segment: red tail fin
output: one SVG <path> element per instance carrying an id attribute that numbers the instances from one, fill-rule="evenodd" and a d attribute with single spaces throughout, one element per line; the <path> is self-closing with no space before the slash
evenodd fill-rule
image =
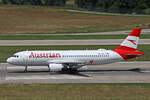
<path id="1" fill-rule="evenodd" d="M 125 50 L 132 51 L 136 50 L 138 44 L 139 36 L 140 38 L 141 28 L 136 28 L 133 30 L 132 31 L 129 35 L 121 44 L 117 49 Z"/>
<path id="2" fill-rule="evenodd" d="M 140 37 L 141 29 L 142 28 L 136 28 L 133 30 L 132 31 L 129 35 L 121 44 L 118 48 L 113 50 L 114 51 L 116 52 L 125 59 L 135 58 L 136 57 L 140 56 L 144 54 L 144 52 L 138 51 L 136 51 L 138 43 L 139 37 Z"/>

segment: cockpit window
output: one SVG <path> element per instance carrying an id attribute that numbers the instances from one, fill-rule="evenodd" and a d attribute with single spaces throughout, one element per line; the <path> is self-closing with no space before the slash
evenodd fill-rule
<path id="1" fill-rule="evenodd" d="M 11 56 L 17 58 L 20 56 L 16 55 Z"/>

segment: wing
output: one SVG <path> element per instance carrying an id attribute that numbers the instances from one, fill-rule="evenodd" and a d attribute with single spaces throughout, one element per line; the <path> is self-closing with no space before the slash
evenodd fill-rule
<path id="1" fill-rule="evenodd" d="M 62 64 L 66 67 L 69 68 L 67 67 L 72 68 L 73 68 L 77 69 L 83 66 L 85 66 L 85 62 L 74 60 L 53 60 L 49 61 L 49 63 Z"/>
<path id="2" fill-rule="evenodd" d="M 85 63 L 81 61 L 71 60 L 51 60 L 50 63 L 63 64 L 67 64 L 65 63 L 72 64 L 83 64 Z"/>

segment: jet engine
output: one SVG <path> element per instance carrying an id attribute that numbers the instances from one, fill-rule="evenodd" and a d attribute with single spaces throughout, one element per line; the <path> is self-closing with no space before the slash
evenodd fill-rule
<path id="1" fill-rule="evenodd" d="M 61 64 L 49 64 L 50 71 L 54 72 L 61 71 L 62 71 L 62 70 L 64 66 Z"/>

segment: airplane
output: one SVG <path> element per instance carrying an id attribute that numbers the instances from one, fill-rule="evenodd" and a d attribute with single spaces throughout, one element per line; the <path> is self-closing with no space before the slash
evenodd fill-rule
<path id="1" fill-rule="evenodd" d="M 120 45 L 118 48 L 111 50 L 102 49 L 94 50 L 57 50 L 49 51 L 51 50 L 43 51 L 36 51 L 38 50 L 32 51 L 23 51 L 16 53 L 11 57 L 7 59 L 7 62 L 10 64 L 16 65 L 25 66 L 24 72 L 28 72 L 27 71 L 28 66 L 48 66 L 50 72 L 58 72 L 62 71 L 67 70 L 71 72 L 77 71 L 80 68 L 86 65 L 99 65 L 112 63 L 126 60 L 144 55 L 144 52 L 139 51 L 135 50 L 137 49 L 138 42 L 140 35 L 142 29 L 140 28 L 134 28 L 127 37 Z"/>

